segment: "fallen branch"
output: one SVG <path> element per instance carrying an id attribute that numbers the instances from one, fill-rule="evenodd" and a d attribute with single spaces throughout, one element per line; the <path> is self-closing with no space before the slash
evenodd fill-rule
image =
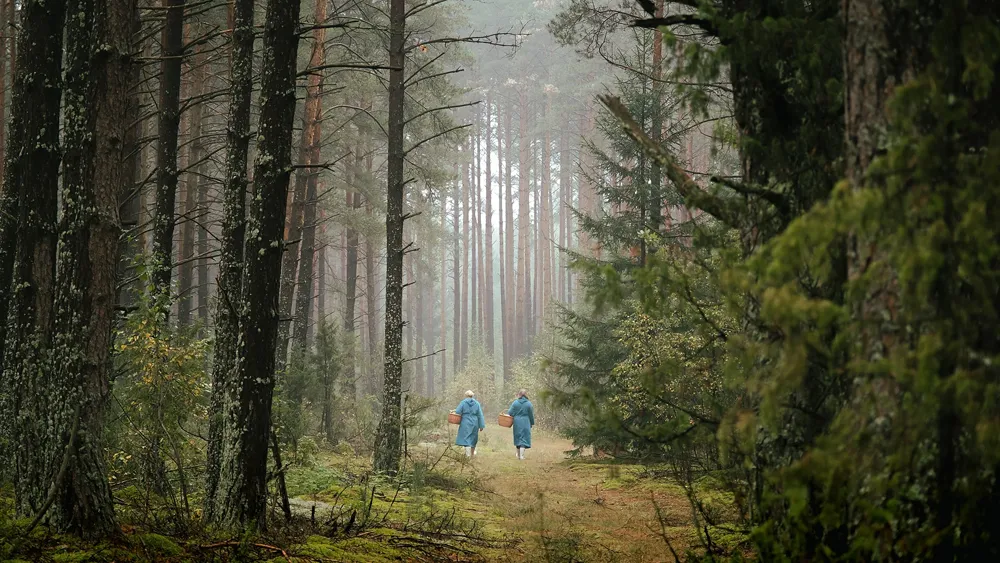
<path id="1" fill-rule="evenodd" d="M 245 544 L 257 548 L 280 553 L 289 563 L 291 560 L 285 550 L 279 547 L 267 544 L 257 543 L 252 543 L 250 544 Z M 215 549 L 225 547 L 237 547 L 244 544 L 236 541 L 226 541 L 213 544 L 198 546 L 202 549 Z"/>

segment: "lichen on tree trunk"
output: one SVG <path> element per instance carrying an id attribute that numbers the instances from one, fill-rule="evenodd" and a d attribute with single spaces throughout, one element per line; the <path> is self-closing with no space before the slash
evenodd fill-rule
<path id="1" fill-rule="evenodd" d="M 215 347 L 212 370 L 212 393 L 209 414 L 209 433 L 206 475 L 206 517 L 214 521 L 218 504 L 216 496 L 221 464 L 225 398 L 231 388 L 228 384 L 236 363 L 238 340 L 237 335 L 239 317 L 237 308 L 242 298 L 242 269 L 246 228 L 247 163 L 250 132 L 254 31 L 254 0 L 235 0 L 233 7 L 233 32 L 232 36 L 230 101 L 227 137 L 226 176 L 223 191 L 223 208 L 222 243 L 218 282 L 218 298 L 215 322 Z"/>
<path id="2" fill-rule="evenodd" d="M 403 258 L 403 227 L 404 221 L 403 206 L 405 186 L 404 177 L 404 71 L 405 55 L 404 48 L 405 0 L 390 0 L 389 88 L 388 155 L 386 233 L 387 262 L 386 271 L 385 356 L 383 410 L 378 428 L 374 461 L 374 470 L 394 474 L 398 469 L 402 454 L 401 431 L 402 328 Z"/>
<path id="3" fill-rule="evenodd" d="M 275 381 L 275 351 L 278 323 L 278 301 L 288 185 L 291 174 L 291 146 L 295 108 L 295 79 L 299 2 L 292 0 L 268 0 L 264 26 L 258 152 L 254 165 L 254 192 L 248 220 L 243 273 L 243 296 L 239 304 L 239 322 L 236 364 L 224 395 L 219 474 L 213 518 L 216 523 L 228 528 L 266 529 L 266 474 L 271 424 L 272 399 Z"/>

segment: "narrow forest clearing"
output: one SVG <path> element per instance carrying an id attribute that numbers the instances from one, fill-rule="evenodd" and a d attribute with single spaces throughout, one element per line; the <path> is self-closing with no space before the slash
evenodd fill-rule
<path id="1" fill-rule="evenodd" d="M 537 435 L 525 461 L 518 461 L 505 438 L 491 428 L 481 440 L 475 459 L 468 463 L 457 446 L 444 450 L 441 444 L 427 444 L 409 452 L 414 469 L 404 489 L 373 484 L 349 485 L 341 479 L 365 468 L 348 456 L 322 455 L 312 469 L 290 472 L 289 486 L 296 512 L 312 517 L 314 505 L 317 520 L 338 520 L 341 530 L 353 509 L 370 501 L 371 511 L 362 517 L 374 529 L 391 529 L 401 533 L 424 532 L 428 538 L 436 537 L 461 550 L 450 555 L 455 560 L 484 561 L 656 561 L 673 560 L 661 534 L 665 534 L 679 554 L 695 541 L 689 503 L 681 488 L 644 478 L 643 468 L 600 461 L 591 458 L 569 459 L 570 441 L 545 435 Z M 303 550 L 290 549 L 289 555 L 321 556 L 323 551 L 308 543 Z M 385 560 L 420 556 L 411 550 L 396 554 L 382 553 Z M 345 557 L 332 543 L 329 561 Z M 358 561 L 381 560 L 376 552 Z M 374 500 L 363 491 L 376 489 Z M 658 505 L 663 523 L 657 518 Z"/>

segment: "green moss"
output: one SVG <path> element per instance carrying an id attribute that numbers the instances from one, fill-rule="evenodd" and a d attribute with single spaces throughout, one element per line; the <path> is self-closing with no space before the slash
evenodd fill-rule
<path id="1" fill-rule="evenodd" d="M 172 540 L 162 535 L 151 533 L 135 536 L 134 541 L 141 545 L 149 555 L 166 556 L 178 556 L 183 553 L 183 549 Z"/>
<path id="2" fill-rule="evenodd" d="M 306 543 L 294 550 L 294 556 L 299 557 L 310 557 L 325 561 L 334 561 L 348 563 L 378 563 L 406 559 L 407 551 L 397 549 L 383 542 L 378 541 L 379 537 L 386 538 L 396 533 L 392 531 L 375 530 L 370 538 L 352 538 L 338 541 L 320 536 L 311 536 L 306 539 Z"/>
<path id="3" fill-rule="evenodd" d="M 52 554 L 52 560 L 56 563 L 80 563 L 98 561 L 102 561 L 103 559 L 93 552 L 85 551 L 75 551 L 71 552 Z"/>

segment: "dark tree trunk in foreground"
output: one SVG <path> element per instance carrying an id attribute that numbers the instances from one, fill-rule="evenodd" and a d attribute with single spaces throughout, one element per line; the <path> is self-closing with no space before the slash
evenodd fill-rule
<path id="1" fill-rule="evenodd" d="M 266 528 L 266 471 L 270 433 L 272 398 L 275 380 L 275 351 L 278 323 L 278 301 L 288 185 L 291 167 L 291 145 L 295 105 L 296 50 L 298 41 L 296 33 L 300 2 L 289 0 L 268 0 L 265 18 L 258 153 L 254 170 L 254 196 L 249 216 L 243 275 L 243 298 L 240 303 L 239 344 L 234 373 L 225 395 L 220 472 L 214 517 L 216 522 L 230 528 Z"/>
<path id="2" fill-rule="evenodd" d="M 8 26 L 7 19 L 7 9 L 6 11 L 7 0 L 0 0 L 0 184 L 4 176 L 6 141 L 6 125 L 5 121 L 7 102 L 6 98 L 7 90 L 7 67 L 8 37 L 11 32 L 12 26 Z"/>
<path id="3" fill-rule="evenodd" d="M 216 496 L 221 464 L 224 408 L 230 388 L 229 382 L 236 364 L 238 337 L 238 307 L 242 300 L 242 269 L 245 234 L 248 150 L 250 137 L 250 119 L 252 84 L 254 8 L 254 0 L 235 0 L 232 45 L 232 70 L 227 137 L 226 175 L 223 193 L 223 217 L 220 264 L 217 285 L 218 299 L 215 322 L 215 347 L 212 370 L 212 393 L 209 417 L 209 436 L 206 475 L 206 517 L 214 521 L 218 504 Z M 239 401 L 239 396 L 228 397 L 228 402 Z"/>
<path id="4" fill-rule="evenodd" d="M 105 454 L 102 439 L 105 424 L 104 409 L 108 394 L 120 227 L 117 222 L 119 193 L 126 180 L 127 121 L 120 118 L 128 112 L 132 72 L 130 28 L 136 3 L 104 0 L 72 0 L 68 6 L 67 31 L 63 179 L 62 198 L 63 214 L 57 258 L 53 341 L 50 404 L 38 417 L 48 416 L 58 429 L 47 462 L 55 469 L 68 454 L 72 459 L 59 483 L 50 517 L 56 528 L 90 536 L 106 536 L 117 530 L 111 492 L 106 476 Z M 67 454 L 63 439 L 77 427 L 73 449 Z M 108 56 L 96 57 L 99 46 Z"/>
<path id="5" fill-rule="evenodd" d="M 153 252 L 152 278 L 153 288 L 159 298 L 170 294 L 173 243 L 175 223 L 175 204 L 178 180 L 178 138 L 180 119 L 181 66 L 184 48 L 183 41 L 184 0 L 163 0 L 165 19 L 162 35 L 162 47 L 160 73 L 160 94 L 159 101 L 156 194 L 156 203 L 153 228 Z"/>
<path id="6" fill-rule="evenodd" d="M 404 171 L 404 57 L 405 0 L 390 0 L 389 89 L 388 154 L 386 234 L 386 301 L 384 386 L 383 409 L 377 432 L 374 470 L 383 472 L 396 473 L 401 459 L 401 426 L 402 322 L 403 227 L 405 219 L 403 209 L 405 184 L 403 175 Z"/>
<path id="7" fill-rule="evenodd" d="M 0 412 L 10 417 L 14 464 L 13 473 L 17 514 L 30 518 L 39 512 L 46 500 L 48 487 L 57 476 L 59 461 L 53 462 L 66 447 L 70 434 L 64 423 L 74 412 L 48 412 L 50 388 L 44 357 L 50 350 L 56 251 L 56 211 L 60 156 L 59 147 L 60 95 L 64 4 L 61 0 L 25 2 L 21 11 L 21 32 L 18 39 L 20 53 L 33 64 L 19 66 L 14 77 L 4 193 L 4 218 L 13 218 L 13 223 L 4 229 L 4 267 L 10 274 L 3 285 L 11 291 L 3 301 L 3 307 L 10 307 L 5 345 L 3 382 L 8 403 Z"/>

